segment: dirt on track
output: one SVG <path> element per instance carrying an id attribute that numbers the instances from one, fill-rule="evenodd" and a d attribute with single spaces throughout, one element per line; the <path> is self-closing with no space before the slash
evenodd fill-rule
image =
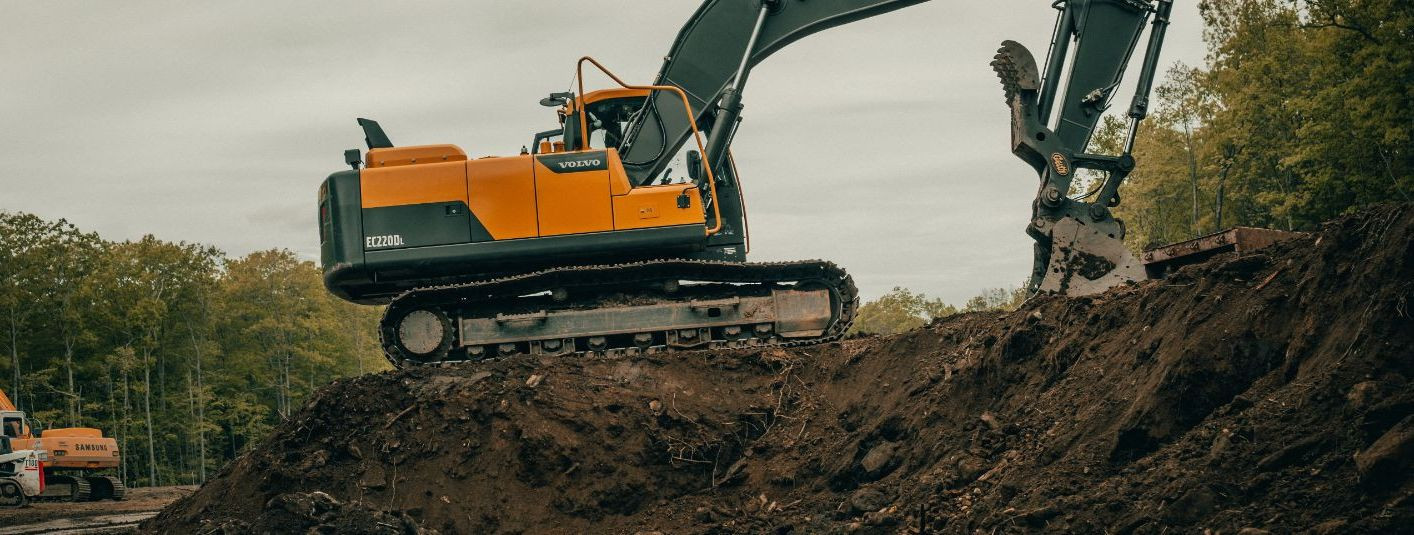
<path id="1" fill-rule="evenodd" d="M 962 314 L 903 335 L 857 339 L 808 349 L 699 352 L 629 358 L 521 358 L 444 368 L 414 369 L 341 381 L 320 391 L 297 415 L 214 480 L 143 525 L 154 532 L 541 533 L 1024 533 L 1037 531 L 1091 533 L 1302 532 L 1398 532 L 1414 522 L 1414 205 L 1382 206 L 1330 223 L 1323 232 L 1241 257 L 1224 255 L 1171 276 L 1089 298 L 1040 298 L 1013 312 Z"/>

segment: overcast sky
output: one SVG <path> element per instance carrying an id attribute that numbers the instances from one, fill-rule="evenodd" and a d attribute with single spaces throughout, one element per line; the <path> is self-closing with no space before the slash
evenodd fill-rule
<path id="1" fill-rule="evenodd" d="M 214 244 L 233 256 L 279 246 L 317 260 L 316 190 L 323 177 L 343 167 L 342 150 L 363 146 L 355 117 L 376 118 L 397 145 L 455 143 L 474 157 L 515 154 L 536 132 L 555 127 L 553 111 L 536 104 L 546 93 L 568 89 L 577 57 L 591 54 L 630 80 L 650 82 L 677 31 L 699 4 L 692 0 L 366 2 L 0 1 L 6 14 L 0 35 L 0 209 L 70 220 L 115 241 L 152 233 L 161 238 Z M 756 68 L 746 91 L 745 121 L 733 148 L 747 194 L 754 261 L 824 258 L 852 271 L 866 298 L 901 285 L 958 303 L 986 288 L 1016 286 L 1029 274 L 1033 243 L 1024 234 L 1037 177 L 1008 151 L 1008 112 L 988 61 L 1003 38 L 1021 41 L 1043 57 L 1054 20 L 1049 0 L 934 1 L 820 33 L 793 44 Z M 1195 1 L 1179 0 L 1163 61 L 1201 65 L 1204 53 Z M 1127 107 L 1127 91 L 1115 107 Z"/>

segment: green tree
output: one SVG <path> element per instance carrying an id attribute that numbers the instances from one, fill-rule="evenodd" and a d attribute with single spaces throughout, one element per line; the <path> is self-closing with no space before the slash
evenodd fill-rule
<path id="1" fill-rule="evenodd" d="M 891 334 L 903 332 L 921 327 L 936 319 L 957 313 L 956 309 L 938 299 L 929 298 L 924 294 L 916 293 L 902 287 L 896 287 L 891 291 L 877 299 L 864 304 L 860 308 L 851 332 L 863 334 Z"/>
<path id="2" fill-rule="evenodd" d="M 233 260 L 205 245 L 167 242 L 152 236 L 120 243 L 107 242 L 62 220 L 50 222 L 28 214 L 0 213 L 0 332 L 5 355 L 0 364 L 11 397 L 37 420 L 47 423 L 99 427 L 118 440 L 123 456 L 119 474 L 130 486 L 203 482 L 212 466 L 231 459 L 321 385 L 342 376 L 386 369 L 375 333 L 380 309 L 345 303 L 322 288 L 320 268 L 287 251 L 264 251 Z"/>
<path id="3" fill-rule="evenodd" d="M 1158 92 L 1158 113 L 1145 126 L 1135 151 L 1138 163 L 1117 214 L 1128 222 L 1130 244 L 1134 247 L 1176 241 L 1236 224 L 1305 230 L 1369 202 L 1414 200 L 1414 163 L 1410 125 L 1414 125 L 1414 62 L 1414 2 L 1397 0 L 1207 0 L 1200 4 L 1209 50 L 1208 65 L 1202 68 L 1174 67 Z M 1118 124 L 1111 119 L 1096 137 L 1097 151 L 1118 151 Z"/>
<path id="4" fill-rule="evenodd" d="M 1157 113 L 1144 127 L 1135 152 L 1139 164 L 1124 191 L 1126 200 L 1116 211 L 1128 224 L 1131 247 L 1172 242 L 1235 225 L 1307 229 L 1356 207 L 1386 200 L 1414 201 L 1414 165 L 1410 127 L 1414 120 L 1414 57 L 1414 3 L 1403 0 L 1207 0 L 1200 4 L 1210 56 L 1202 69 L 1176 65 L 1158 91 Z M 1093 149 L 1116 153 L 1123 133 L 1116 121 L 1106 121 Z"/>
<path id="5" fill-rule="evenodd" d="M 299 260 L 290 250 L 260 251 L 228 263 L 222 286 L 220 331 L 227 356 L 240 367 L 252 370 L 253 388 L 273 387 L 274 411 L 282 417 L 287 416 L 298 401 L 329 379 L 365 369 L 386 369 L 366 363 L 367 353 L 379 350 L 374 336 L 379 310 L 373 307 L 359 307 L 337 300 L 323 288 L 320 270 L 310 262 Z M 362 330 L 351 326 L 366 326 Z"/>
<path id="6" fill-rule="evenodd" d="M 203 299 L 203 291 L 211 286 L 220 252 L 214 249 L 197 245 L 163 242 L 152 236 L 146 236 L 139 241 L 114 244 L 109 247 L 94 276 L 102 281 L 97 304 L 90 313 L 103 318 L 111 326 L 110 339 L 119 346 L 130 348 L 135 362 L 134 369 L 143 375 L 138 389 L 141 405 L 141 442 L 145 448 L 145 461 L 148 484 L 161 484 L 160 467 L 172 441 L 157 439 L 171 434 L 183 419 L 173 417 L 167 389 L 169 370 L 186 368 L 183 362 L 189 355 L 177 353 L 185 333 L 181 327 L 198 313 L 197 306 Z"/>
<path id="7" fill-rule="evenodd" d="M 988 289 L 968 300 L 963 307 L 963 312 L 975 312 L 999 310 L 1008 311 L 1017 309 L 1025 302 L 1028 297 L 1025 287 L 1023 285 L 1012 289 L 1000 288 Z"/>

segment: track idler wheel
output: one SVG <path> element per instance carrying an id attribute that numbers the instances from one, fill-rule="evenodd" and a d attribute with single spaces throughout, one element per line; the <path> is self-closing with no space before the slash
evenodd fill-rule
<path id="1" fill-rule="evenodd" d="M 435 308 L 418 308 L 407 311 L 386 324 L 382 333 L 385 344 L 390 344 L 403 359 L 423 363 L 432 363 L 444 360 L 448 354 L 453 342 L 454 334 L 452 323 L 445 313 Z"/>

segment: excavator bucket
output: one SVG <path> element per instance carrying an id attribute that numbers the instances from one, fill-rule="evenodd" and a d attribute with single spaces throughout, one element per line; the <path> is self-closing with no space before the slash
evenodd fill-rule
<path id="1" fill-rule="evenodd" d="M 1052 180 L 1042 180 L 1033 209 L 1033 221 L 1026 231 L 1037 241 L 1031 281 L 1031 291 L 1079 296 L 1102 292 L 1117 285 L 1145 278 L 1143 267 L 1123 244 L 1124 228 L 1121 222 L 1109 216 L 1108 210 L 1083 204 L 1062 195 Z M 1042 177 L 1057 176 L 1068 180 L 1075 170 L 1061 147 L 1054 148 L 1049 157 L 1034 148 L 1033 144 L 1047 141 L 1047 130 L 1038 126 L 1040 112 L 1037 108 L 1037 96 L 1041 88 L 1041 79 L 1034 56 L 1024 46 L 1012 41 L 1005 41 L 992 64 L 1001 81 L 1013 117 L 1012 148 L 1016 155 L 1039 169 Z"/>
<path id="2" fill-rule="evenodd" d="M 1049 236 L 1050 248 L 1046 255 L 1045 271 L 1038 285 L 1038 290 L 1042 292 L 1079 296 L 1096 294 L 1122 284 L 1146 279 L 1144 268 L 1123 243 L 1123 227 L 1115 220 L 1087 224 L 1080 218 L 1064 217 L 1052 225 Z"/>
<path id="3" fill-rule="evenodd" d="M 1118 285 L 1147 278 L 1143 266 L 1124 244 L 1125 226 L 1110 210 L 1120 204 L 1119 188 L 1136 163 L 1130 153 L 1139 124 L 1147 115 L 1148 98 L 1172 4 L 1171 0 L 1061 0 L 1054 5 L 1062 11 L 1044 74 L 1026 46 L 1006 40 L 991 63 L 1002 84 L 1012 119 L 1011 147 L 1014 154 L 1037 170 L 1040 179 L 1028 233 L 1036 242 L 1030 291 L 1079 296 L 1098 293 Z M 1085 153 L 1100 118 L 1105 112 L 1152 14 L 1154 23 L 1136 93 L 1129 113 L 1130 127 L 1123 154 L 1113 156 Z M 1099 187 L 1088 193 L 1072 197 L 1073 185 L 1083 169 L 1100 178 Z M 1052 110 L 1057 114 L 1052 127 Z"/>

